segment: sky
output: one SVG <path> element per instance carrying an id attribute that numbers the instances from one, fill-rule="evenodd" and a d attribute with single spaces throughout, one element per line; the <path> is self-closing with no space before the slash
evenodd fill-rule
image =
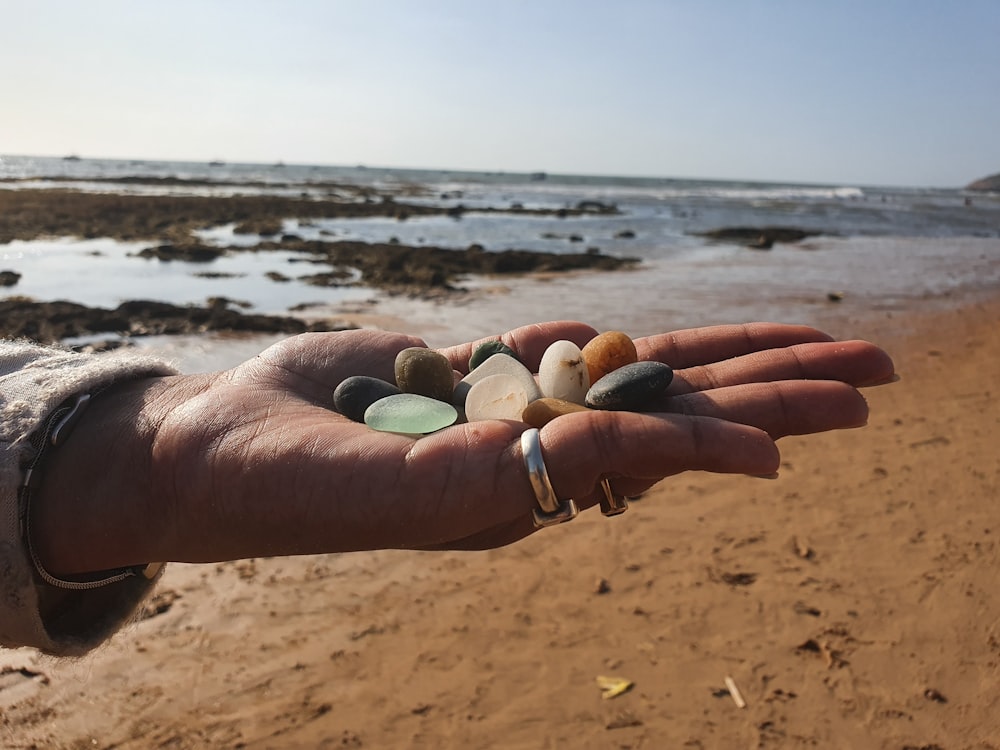
<path id="1" fill-rule="evenodd" d="M 0 0 L 0 154 L 296 163 L 909 186 L 955 187 L 1000 170 L 1000 0 L 600 0 L 169 0 Z"/>

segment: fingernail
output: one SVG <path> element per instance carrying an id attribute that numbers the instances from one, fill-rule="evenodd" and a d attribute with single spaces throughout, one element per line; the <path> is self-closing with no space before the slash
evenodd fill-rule
<path id="1" fill-rule="evenodd" d="M 766 474 L 747 474 L 747 476 L 754 478 L 765 479 L 770 480 L 774 480 L 779 478 L 779 473 L 777 472 Z"/>
<path id="2" fill-rule="evenodd" d="M 885 379 L 864 384 L 864 385 L 860 387 L 872 387 L 890 384 L 893 383 L 898 382 L 902 379 L 899 375 L 894 373 L 893 375 Z"/>

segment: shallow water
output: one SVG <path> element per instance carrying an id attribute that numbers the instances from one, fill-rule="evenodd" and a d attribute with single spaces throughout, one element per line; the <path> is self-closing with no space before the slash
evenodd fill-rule
<path id="1" fill-rule="evenodd" d="M 931 311 L 969 301 L 1000 288 L 1000 241 L 966 238 L 942 242 L 929 239 L 855 238 L 814 240 L 802 247 L 778 245 L 770 252 L 718 248 L 712 256 L 693 255 L 666 261 L 649 261 L 638 270 L 609 273 L 580 272 L 509 279 L 469 279 L 468 292 L 442 302 L 372 294 L 368 303 L 345 303 L 308 310 L 318 316 L 332 315 L 345 322 L 419 335 L 431 346 L 444 346 L 500 333 L 514 327 L 545 320 L 580 319 L 600 330 L 623 330 L 635 337 L 688 327 L 765 320 L 814 325 L 842 338 L 856 337 L 871 317 L 894 317 L 901 333 L 907 327 L 907 310 Z M 281 337 L 277 336 L 210 335 L 205 336 L 143 339 L 140 343 L 172 358 L 185 370 L 210 370 L 235 365 Z"/>
<path id="2" fill-rule="evenodd" d="M 149 242 L 122 242 L 110 239 L 59 238 L 50 240 L 16 241 L 0 246 L 0 270 L 12 270 L 23 275 L 16 286 L 9 288 L 4 296 L 19 295 L 41 301 L 66 300 L 89 306 L 112 308 L 129 299 L 152 299 L 179 305 L 204 305 L 208 298 L 222 296 L 247 304 L 255 313 L 284 314 L 293 306 L 306 302 L 329 305 L 365 299 L 371 296 L 371 290 L 311 286 L 294 278 L 313 272 L 316 267 L 299 263 L 312 257 L 301 253 L 279 251 L 231 253 L 206 263 L 192 263 L 135 257 L 139 251 L 154 244 Z M 267 273 L 280 273 L 292 280 L 277 283 Z"/>

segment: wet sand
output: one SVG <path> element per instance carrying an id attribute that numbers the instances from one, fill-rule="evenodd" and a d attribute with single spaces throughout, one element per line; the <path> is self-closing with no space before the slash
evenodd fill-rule
<path id="1" fill-rule="evenodd" d="M 902 382 L 866 392 L 873 413 L 866 429 L 782 440 L 783 464 L 777 481 L 695 474 L 668 479 L 619 519 L 586 516 L 505 549 L 480 553 L 387 552 L 171 566 L 141 620 L 91 657 L 62 663 L 25 650 L 2 654 L 0 743 L 5 747 L 83 748 L 389 748 L 646 748 L 677 747 L 996 748 L 1000 732 L 1000 525 L 996 508 L 1000 462 L 995 443 L 1000 423 L 993 372 L 1000 357 L 1000 300 L 991 298 L 924 313 L 917 304 L 903 311 L 869 315 L 852 326 L 891 350 Z M 597 676 L 626 677 L 635 687 L 617 698 L 602 700 Z M 738 709 L 725 686 L 729 675 L 748 704 Z"/>

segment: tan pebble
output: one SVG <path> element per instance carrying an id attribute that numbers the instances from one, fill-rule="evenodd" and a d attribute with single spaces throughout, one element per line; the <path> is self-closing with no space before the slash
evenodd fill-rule
<path id="1" fill-rule="evenodd" d="M 521 421 L 539 429 L 556 417 L 575 412 L 590 411 L 587 407 L 563 399 L 551 398 L 540 398 L 528 404 L 521 414 Z"/>
<path id="2" fill-rule="evenodd" d="M 582 353 L 588 367 L 591 385 L 605 375 L 627 364 L 635 363 L 638 358 L 635 346 L 631 338 L 622 331 L 608 331 L 594 338 L 583 347 Z"/>

